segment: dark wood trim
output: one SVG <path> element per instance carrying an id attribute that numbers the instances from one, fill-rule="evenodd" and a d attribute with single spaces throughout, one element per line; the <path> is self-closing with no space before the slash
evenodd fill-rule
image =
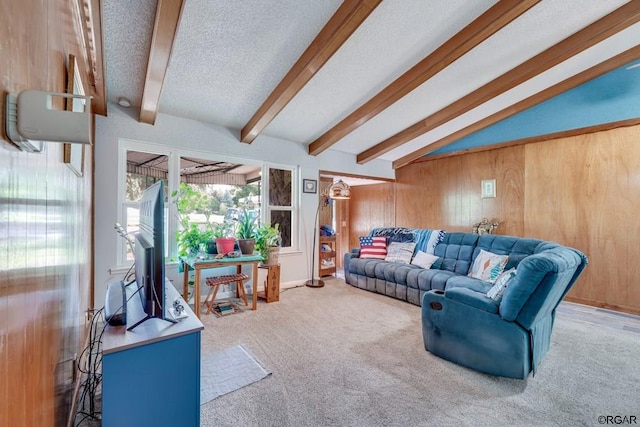
<path id="1" fill-rule="evenodd" d="M 562 93 L 636 59 L 640 58 L 640 44 L 582 72 L 508 107 L 432 143 L 398 159 L 393 162 L 393 169 L 400 168 L 425 155 L 441 148 L 451 143 L 514 115 Z"/>
<path id="2" fill-rule="evenodd" d="M 564 61 L 637 22 L 640 21 L 640 1 L 628 3 L 541 53 L 453 103 L 403 130 L 361 153 L 357 154 L 357 162 L 361 164 L 368 162 L 410 141 L 499 95 Z"/>
<path id="3" fill-rule="evenodd" d="M 424 156 L 412 162 L 412 164 L 424 162 L 462 155 L 492 150 L 533 143 L 548 141 L 554 139 L 563 138 L 605 131 L 617 128 L 640 125 L 640 118 L 634 118 L 625 120 L 607 123 L 591 126 L 563 131 L 505 142 L 460 150 L 448 153 L 430 156 Z"/>
<path id="4" fill-rule="evenodd" d="M 140 123 L 154 124 L 158 112 L 160 99 L 169 62 L 183 7 L 183 0 L 158 0 L 153 33 L 152 37 L 146 76 L 144 84 L 140 113 Z"/>
<path id="5" fill-rule="evenodd" d="M 355 130 L 429 79 L 518 17 L 539 2 L 539 0 L 501 0 L 397 79 L 357 109 L 310 144 L 308 148 L 309 155 L 318 155 L 344 137 Z"/>
<path id="6" fill-rule="evenodd" d="M 338 9 L 281 81 L 241 131 L 240 142 L 249 143 L 253 142 L 258 135 L 311 79 L 366 19 L 382 0 L 346 0 Z"/>

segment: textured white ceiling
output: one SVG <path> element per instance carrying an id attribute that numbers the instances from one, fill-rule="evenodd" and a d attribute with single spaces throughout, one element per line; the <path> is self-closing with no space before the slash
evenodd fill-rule
<path id="1" fill-rule="evenodd" d="M 160 112 L 217 124 L 237 131 L 245 125 L 341 4 L 338 0 L 186 0 L 160 102 Z M 446 41 L 494 4 L 495 0 L 384 0 L 317 74 L 264 130 L 263 134 L 306 144 L 310 143 Z M 357 154 L 478 88 L 626 3 L 622 0 L 543 0 L 527 12 L 389 108 L 334 145 L 332 149 Z M 125 95 L 138 107 L 143 88 L 156 4 L 156 0 L 104 0 L 103 19 L 108 94 L 110 102 Z M 387 160 L 394 160 L 467 125 L 573 75 L 637 43 L 640 33 L 637 26 L 620 34 L 491 101 L 383 156 Z"/>

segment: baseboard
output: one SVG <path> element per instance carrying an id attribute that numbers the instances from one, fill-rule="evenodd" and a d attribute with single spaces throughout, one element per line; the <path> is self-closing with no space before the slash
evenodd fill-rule
<path id="1" fill-rule="evenodd" d="M 640 315 L 640 308 L 628 306 L 613 304 L 581 298 L 566 296 L 564 299 L 569 302 L 572 302 L 585 305 L 616 311 L 623 312 L 636 315 Z"/>

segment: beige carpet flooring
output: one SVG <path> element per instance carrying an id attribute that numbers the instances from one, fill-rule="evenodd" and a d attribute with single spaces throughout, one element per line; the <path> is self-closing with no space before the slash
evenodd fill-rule
<path id="1" fill-rule="evenodd" d="M 329 279 L 323 288 L 294 288 L 281 293 L 279 302 L 267 304 L 261 301 L 257 311 L 247 311 L 225 317 L 203 316 L 202 354 L 239 344 L 245 345 L 273 374 L 256 383 L 220 397 L 201 406 L 201 426 L 559 426 L 600 425 L 598 416 L 636 416 L 640 424 L 640 340 L 637 333 L 595 325 L 580 319 L 572 319 L 570 311 L 560 311 L 557 317 L 552 346 L 535 376 L 524 380 L 511 380 L 484 375 L 438 358 L 425 351 L 422 343 L 419 307 L 407 303 L 352 287 L 340 279 Z"/>

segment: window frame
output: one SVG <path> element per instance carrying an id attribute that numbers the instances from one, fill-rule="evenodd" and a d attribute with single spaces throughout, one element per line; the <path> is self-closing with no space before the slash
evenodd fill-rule
<path id="1" fill-rule="evenodd" d="M 300 199 L 299 192 L 299 166 L 294 166 L 285 164 L 270 162 L 264 162 L 262 172 L 262 180 L 263 190 L 261 195 L 262 201 L 262 221 L 269 221 L 271 217 L 271 211 L 276 210 L 291 211 L 291 247 L 280 247 L 280 254 L 296 253 L 300 251 L 300 241 L 301 235 L 299 226 L 300 222 L 300 208 L 299 203 Z M 269 200 L 269 169 L 274 169 L 289 170 L 291 173 L 291 206 L 280 206 L 270 205 Z"/>
<path id="2" fill-rule="evenodd" d="M 231 156 L 213 152 L 206 152 L 159 145 L 151 143 L 135 141 L 122 138 L 119 141 L 118 160 L 117 195 L 118 204 L 116 216 L 116 222 L 123 223 L 125 206 L 135 202 L 126 201 L 126 160 L 128 151 L 137 151 L 159 155 L 166 155 L 168 159 L 167 194 L 170 195 L 175 189 L 179 188 L 180 178 L 180 161 L 181 157 L 198 158 L 206 160 L 226 161 L 234 163 L 257 166 L 261 167 L 261 208 L 260 221 L 265 222 L 270 218 L 272 206 L 269 205 L 269 189 L 268 174 L 269 168 L 288 170 L 292 172 L 292 192 L 291 207 L 277 207 L 281 210 L 292 210 L 291 228 L 291 247 L 281 248 L 281 254 L 300 252 L 300 234 L 299 178 L 299 166 Z M 168 243 L 168 260 L 177 259 L 177 243 L 174 237 L 179 227 L 176 205 L 170 199 L 165 201 L 167 234 L 165 238 Z M 126 241 L 118 236 L 117 241 L 117 263 L 119 267 L 128 267 L 132 265 L 132 261 L 126 259 Z"/>

